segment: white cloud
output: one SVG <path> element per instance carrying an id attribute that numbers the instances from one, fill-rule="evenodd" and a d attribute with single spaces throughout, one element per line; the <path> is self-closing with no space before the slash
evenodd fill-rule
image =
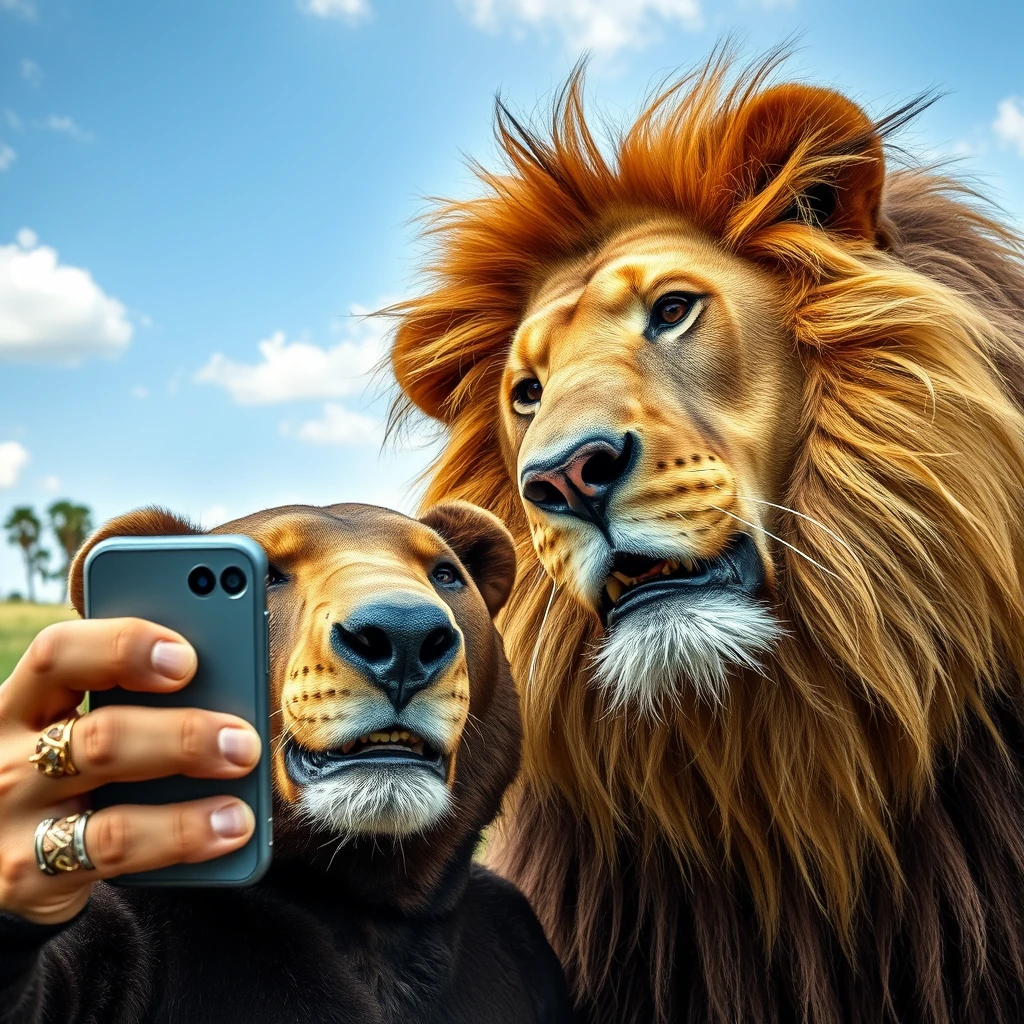
<path id="1" fill-rule="evenodd" d="M 28 229 L 21 229 L 14 244 L 0 245 L 0 358 L 59 363 L 73 365 L 90 356 L 116 356 L 129 344 L 133 330 L 122 302 L 105 294 L 86 269 L 59 263 L 58 254 L 53 248 L 39 244 L 35 233 Z"/>
<path id="2" fill-rule="evenodd" d="M 495 33 L 509 27 L 515 36 L 522 36 L 525 29 L 540 30 L 553 29 L 561 34 L 572 50 L 589 49 L 597 53 L 610 54 L 623 49 L 642 49 L 655 39 L 665 23 L 678 23 L 686 30 L 698 30 L 703 24 L 700 0 L 459 0 L 477 27 Z"/>
<path id="3" fill-rule="evenodd" d="M 16 153 L 14 149 L 0 139 L 0 172 L 6 171 L 11 165 L 16 157 Z"/>
<path id="4" fill-rule="evenodd" d="M 137 385 L 130 390 L 131 397 L 140 400 L 148 398 L 149 392 L 145 386 Z"/>
<path id="5" fill-rule="evenodd" d="M 371 9 L 367 0 L 298 0 L 299 9 L 304 13 L 316 17 L 345 20 L 351 24 L 355 24 L 368 18 L 371 14 Z"/>
<path id="6" fill-rule="evenodd" d="M 28 452 L 19 442 L 10 441 L 0 443 L 0 488 L 9 488 L 16 485 L 20 471 L 31 460 Z"/>
<path id="7" fill-rule="evenodd" d="M 0 10 L 8 11 L 19 14 L 26 18 L 31 19 L 35 17 L 36 11 L 34 0 L 0 0 Z"/>
<path id="8" fill-rule="evenodd" d="M 1017 97 L 1008 97 L 999 103 L 997 109 L 997 116 L 992 125 L 993 129 L 999 138 L 1004 142 L 1015 147 L 1019 156 L 1024 157 L 1024 103 Z"/>
<path id="9" fill-rule="evenodd" d="M 369 381 L 368 375 L 386 351 L 385 326 L 381 321 L 364 319 L 367 312 L 363 307 L 352 306 L 353 320 L 344 329 L 345 339 L 330 348 L 323 348 L 303 340 L 288 342 L 283 331 L 278 331 L 257 345 L 261 358 L 256 364 L 238 363 L 217 352 L 193 377 L 194 383 L 209 383 L 225 388 L 237 403 L 245 405 L 268 404 L 303 399 L 337 398 L 359 393 Z"/>
<path id="10" fill-rule="evenodd" d="M 78 141 L 88 142 L 92 140 L 92 134 L 81 127 L 69 116 L 62 116 L 51 114 L 42 122 L 42 126 L 55 133 L 64 134 Z"/>
<path id="11" fill-rule="evenodd" d="M 55 475 L 48 475 L 42 479 L 41 486 L 44 491 L 52 494 L 58 492 L 61 488 L 61 480 Z"/>
<path id="12" fill-rule="evenodd" d="M 4 108 L 3 113 L 3 119 L 10 128 L 16 131 L 21 131 L 22 127 L 22 121 L 20 117 L 15 111 L 10 108 Z"/>
<path id="13" fill-rule="evenodd" d="M 326 403 L 323 408 L 323 415 L 320 419 L 307 421 L 294 428 L 286 422 L 281 425 L 281 433 L 314 444 L 353 445 L 374 443 L 379 444 L 383 438 L 383 424 L 379 421 L 348 409 L 337 403 Z"/>
<path id="14" fill-rule="evenodd" d="M 28 58 L 23 58 L 20 62 L 20 74 L 21 78 L 35 88 L 40 88 L 44 81 L 45 76 L 40 66 L 35 62 Z"/>
<path id="15" fill-rule="evenodd" d="M 199 524 L 202 529 L 209 530 L 230 520 L 231 517 L 228 508 L 222 504 L 215 504 L 201 511 L 199 518 Z"/>

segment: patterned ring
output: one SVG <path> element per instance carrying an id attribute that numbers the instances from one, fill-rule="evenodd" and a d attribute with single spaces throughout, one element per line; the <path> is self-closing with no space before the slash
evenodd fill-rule
<path id="1" fill-rule="evenodd" d="M 72 717 L 53 723 L 42 732 L 36 744 L 35 752 L 29 759 L 37 768 L 49 777 L 58 777 L 78 774 L 78 770 L 72 761 L 70 752 L 71 732 L 77 717 Z"/>
<path id="2" fill-rule="evenodd" d="M 94 870 L 94 866 L 87 854 L 84 839 L 86 823 L 92 811 L 88 810 L 78 814 L 74 814 L 60 819 L 48 818 L 40 822 L 35 832 L 34 847 L 39 870 L 44 874 L 53 875 L 59 872 L 71 872 L 79 869 Z"/>

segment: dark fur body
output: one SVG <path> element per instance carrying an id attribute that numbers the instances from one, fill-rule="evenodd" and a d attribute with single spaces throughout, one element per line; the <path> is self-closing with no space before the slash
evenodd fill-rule
<path id="1" fill-rule="evenodd" d="M 854 950 L 842 950 L 833 927 L 789 864 L 782 884 L 786 897 L 781 932 L 767 960 L 748 889 L 735 874 L 725 899 L 722 875 L 684 878 L 666 850 L 639 865 L 635 847 L 621 846 L 620 877 L 613 879 L 601 869 L 597 855 L 546 861 L 543 874 L 534 862 L 538 903 L 562 908 L 553 934 L 572 934 L 580 889 L 614 892 L 591 921 L 593 945 L 610 968 L 598 998 L 582 1003 L 577 1019 L 588 1024 L 642 1024 L 657 1019 L 651 988 L 651 964 L 671 962 L 662 1010 L 668 1020 L 699 1024 L 724 1020 L 777 1024 L 805 1020 L 855 1024 L 1011 1024 L 1024 1018 L 1024 706 L 1006 701 L 995 718 L 1010 758 L 976 720 L 967 730 L 960 757 L 947 756 L 938 772 L 934 796 L 900 831 L 897 846 L 907 885 L 901 907 L 882 873 L 869 870 L 854 933 Z M 518 827 L 528 836 L 572 827 L 569 810 L 533 816 L 524 807 Z M 632 926 L 646 909 L 646 921 Z M 581 848 L 586 834 L 577 830 Z"/>
<path id="2" fill-rule="evenodd" d="M 469 868 L 467 851 L 432 903 L 411 914 L 354 902 L 352 894 L 308 866 L 274 867 L 266 880 L 252 889 L 187 891 L 123 889 L 102 885 L 81 915 L 63 929 L 41 928 L 8 918 L 0 923 L 0 1021 L 43 1022 L 258 1022 L 299 1021 L 328 1024 L 375 1024 L 394 1021 L 457 1024 L 568 1020 L 561 971 L 526 900 L 514 887 L 481 868 Z"/>

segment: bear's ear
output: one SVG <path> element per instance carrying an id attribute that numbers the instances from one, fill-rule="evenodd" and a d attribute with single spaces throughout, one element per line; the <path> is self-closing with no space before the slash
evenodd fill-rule
<path id="1" fill-rule="evenodd" d="M 136 510 L 109 521 L 94 532 L 79 549 L 71 564 L 69 572 L 68 589 L 71 602 L 80 615 L 84 615 L 84 592 L 83 575 L 85 560 L 89 552 L 101 541 L 111 537 L 138 536 L 161 536 L 191 534 L 199 534 L 203 531 L 187 520 L 161 508 L 150 507 Z"/>
<path id="2" fill-rule="evenodd" d="M 784 220 L 795 220 L 876 243 L 880 241 L 879 219 L 885 172 L 882 137 L 907 121 L 923 108 L 924 100 L 915 101 L 875 124 L 858 105 L 833 90 L 788 83 L 768 89 L 747 103 L 734 126 L 733 138 L 740 154 L 734 184 L 742 201 L 735 210 L 729 231 L 734 236 Z"/>
<path id="3" fill-rule="evenodd" d="M 479 590 L 493 619 L 506 603 L 515 580 L 516 570 L 516 556 L 512 536 L 499 519 L 491 513 L 465 501 L 450 501 L 431 507 L 419 520 L 434 530 L 442 537 L 457 555 Z"/>

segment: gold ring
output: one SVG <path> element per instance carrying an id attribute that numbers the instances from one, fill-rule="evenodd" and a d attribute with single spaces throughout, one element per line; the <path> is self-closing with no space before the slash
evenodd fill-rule
<path id="1" fill-rule="evenodd" d="M 37 864 L 42 873 L 52 875 L 62 872 L 71 872 L 79 869 L 94 870 L 94 865 L 87 854 L 84 838 L 85 828 L 92 811 L 87 810 L 79 814 L 74 814 L 60 819 L 48 818 L 40 822 L 35 832 L 34 845 Z"/>
<path id="2" fill-rule="evenodd" d="M 49 777 L 58 777 L 78 774 L 78 770 L 71 759 L 70 746 L 72 728 L 77 718 L 71 717 L 52 724 L 41 733 L 36 745 L 35 752 L 29 759 L 41 771 Z"/>

